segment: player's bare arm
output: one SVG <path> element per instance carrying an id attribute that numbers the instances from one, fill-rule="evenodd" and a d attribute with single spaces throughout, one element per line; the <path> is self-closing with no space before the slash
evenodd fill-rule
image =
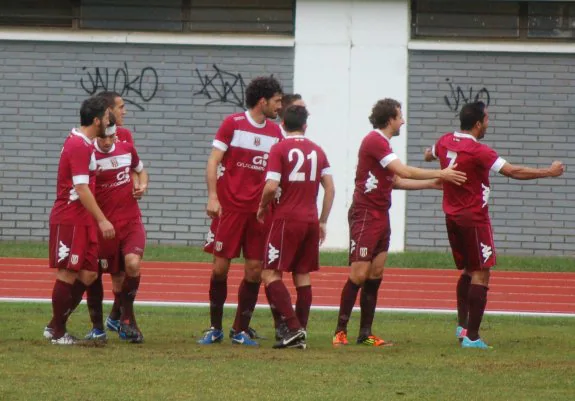
<path id="1" fill-rule="evenodd" d="M 136 173 L 137 180 L 137 184 L 136 182 L 134 182 L 134 186 L 133 195 L 135 199 L 141 199 L 147 190 L 149 178 L 148 174 L 146 170 L 147 169 L 143 169 L 138 173 Z"/>
<path id="2" fill-rule="evenodd" d="M 226 152 L 216 148 L 213 148 L 207 162 L 206 171 L 206 180 L 208 191 L 208 201 L 206 209 L 207 215 L 211 218 L 218 217 L 221 213 L 221 207 L 217 195 L 217 174 L 218 166 L 221 162 Z"/>
<path id="3" fill-rule="evenodd" d="M 440 170 L 423 169 L 410 166 L 403 164 L 399 159 L 395 159 L 387 165 L 388 169 L 401 178 L 417 180 L 440 179 L 458 185 L 465 183 L 466 179 L 466 173 L 456 170 L 457 164 L 455 164 L 444 169 Z"/>
<path id="4" fill-rule="evenodd" d="M 96 220 L 101 231 L 103 235 L 104 239 L 113 239 L 115 235 L 114 227 L 107 219 L 99 207 L 96 201 L 94 196 L 90 190 L 88 184 L 78 184 L 74 186 L 74 187 L 79 197 L 81 203 Z"/>
<path id="5" fill-rule="evenodd" d="M 405 179 L 394 175 L 393 187 L 394 189 L 407 190 L 414 190 L 433 189 L 442 190 L 443 188 L 441 179 L 419 180 Z"/>
<path id="6" fill-rule="evenodd" d="M 327 233 L 326 228 L 327 222 L 333 203 L 335 196 L 335 187 L 332 175 L 327 174 L 321 177 L 321 184 L 324 190 L 324 193 L 321 213 L 319 218 L 320 234 L 320 245 L 324 242 Z"/>
<path id="7" fill-rule="evenodd" d="M 264 217 L 269 204 L 274 198 L 277 190 L 279 186 L 279 181 L 274 180 L 272 179 L 268 179 L 264 187 L 261 200 L 258 209 L 257 215 L 257 219 L 260 223 L 264 223 Z"/>
<path id="8" fill-rule="evenodd" d="M 532 168 L 520 165 L 516 165 L 506 162 L 499 172 L 503 175 L 518 180 L 529 180 L 541 178 L 558 177 L 564 173 L 565 167 L 561 161 L 555 161 L 547 168 Z"/>

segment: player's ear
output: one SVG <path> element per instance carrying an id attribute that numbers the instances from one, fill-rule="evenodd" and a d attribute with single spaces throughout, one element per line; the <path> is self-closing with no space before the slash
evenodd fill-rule
<path id="1" fill-rule="evenodd" d="M 303 125 L 302 130 L 304 132 L 306 132 L 308 126 L 307 123 Z"/>

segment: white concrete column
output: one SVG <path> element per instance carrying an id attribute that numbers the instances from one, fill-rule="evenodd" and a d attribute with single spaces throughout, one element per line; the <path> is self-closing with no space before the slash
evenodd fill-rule
<path id="1" fill-rule="evenodd" d="M 407 115 L 407 86 L 409 23 L 409 2 L 405 0 L 378 1 L 374 0 L 355 1 L 351 0 L 297 0 L 296 11 L 294 87 L 305 98 L 311 113 L 308 132 L 309 137 L 324 147 L 332 166 L 336 188 L 336 199 L 328 227 L 328 236 L 324 248 L 348 248 L 347 211 L 352 200 L 357 153 L 361 140 L 371 129 L 368 119 L 372 106 L 379 99 L 389 96 L 398 100 L 403 104 L 403 113 Z M 398 251 L 404 248 L 406 196 L 402 191 L 394 191 L 391 213 L 392 234 L 391 251 Z M 400 136 L 392 140 L 393 151 L 405 162 L 407 147 L 406 131 L 404 127 Z"/>

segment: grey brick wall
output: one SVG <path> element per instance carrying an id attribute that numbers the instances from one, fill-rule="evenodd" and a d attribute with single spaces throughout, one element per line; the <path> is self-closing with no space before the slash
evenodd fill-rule
<path id="1" fill-rule="evenodd" d="M 224 116 L 241 110 L 243 96 L 242 80 L 245 85 L 255 76 L 273 74 L 281 80 L 286 90 L 291 90 L 293 83 L 293 48 L 269 48 L 59 43 L 44 43 L 0 41 L 0 224 L 0 240 L 47 240 L 48 215 L 54 200 L 56 170 L 62 143 L 72 127 L 79 124 L 79 105 L 89 92 L 103 90 L 103 86 L 123 93 L 125 99 L 137 104 L 129 104 L 125 124 L 133 131 L 138 150 L 150 174 L 149 193 L 141 205 L 150 243 L 199 244 L 203 242 L 209 221 L 204 212 L 206 199 L 204 169 L 213 136 Z"/>
<path id="2" fill-rule="evenodd" d="M 535 181 L 515 181 L 499 175 L 491 177 L 490 212 L 494 229 L 495 244 L 500 254 L 573 255 L 575 250 L 575 181 L 573 175 L 575 168 L 575 85 L 575 57 L 570 55 L 412 51 L 409 62 L 408 161 L 413 166 L 434 167 L 438 165 L 421 162 L 423 151 L 444 133 L 459 128 L 457 112 L 466 100 L 489 99 L 490 126 L 484 140 L 509 162 L 544 168 L 554 159 L 562 160 L 567 166 L 567 173 L 559 179 L 542 179 Z M 406 248 L 426 250 L 448 248 L 439 191 L 408 192 L 406 239 Z"/>

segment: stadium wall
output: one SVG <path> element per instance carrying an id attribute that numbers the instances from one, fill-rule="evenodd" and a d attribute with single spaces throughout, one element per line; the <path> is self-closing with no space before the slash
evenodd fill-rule
<path id="1" fill-rule="evenodd" d="M 328 233 L 325 248 L 347 249 L 349 240 L 347 214 L 352 199 L 358 150 L 362 139 L 372 128 L 368 120 L 372 107 L 379 98 L 392 97 L 402 102 L 404 115 L 408 111 L 407 92 L 407 45 L 409 37 L 409 3 L 404 0 L 378 1 L 351 1 L 299 0 L 297 4 L 295 42 L 295 90 L 303 94 L 310 109 L 311 115 L 308 135 L 322 145 L 331 161 L 336 188 L 336 198 L 328 226 Z M 390 213 L 392 230 L 390 251 L 404 250 L 406 197 L 404 191 L 394 191 Z M 401 159 L 405 161 L 407 148 L 406 129 L 404 125 L 400 136 L 392 139 L 392 147 Z"/>
<path id="2" fill-rule="evenodd" d="M 575 191 L 571 172 L 575 166 L 575 143 L 572 136 L 575 128 L 575 117 L 573 103 L 575 88 L 571 84 L 575 78 L 575 59 L 572 54 L 554 52 L 553 45 L 538 46 L 518 45 L 480 45 L 458 44 L 444 45 L 421 42 L 410 43 L 409 66 L 408 162 L 416 166 L 429 167 L 434 165 L 422 162 L 423 150 L 435 142 L 440 135 L 459 127 L 457 112 L 466 101 L 478 99 L 489 102 L 490 126 L 484 140 L 509 162 L 544 168 L 554 160 L 562 160 L 566 165 L 567 172 L 562 178 L 531 181 L 518 181 L 492 174 L 490 205 L 496 247 L 501 252 L 512 254 L 543 255 L 572 255 L 575 250 L 575 205 L 573 198 Z M 448 249 L 440 193 L 431 190 L 407 194 L 406 249 L 421 250 Z M 557 50 L 565 52 L 566 48 L 559 43 Z"/>
<path id="3" fill-rule="evenodd" d="M 195 45 L 124 43 L 134 38 L 114 34 L 98 39 L 95 33 L 84 33 L 79 42 L 64 42 L 72 37 L 55 37 L 53 42 L 33 40 L 24 41 L 0 40 L 0 125 L 2 133 L 0 152 L 0 240 L 46 240 L 48 233 L 48 217 L 55 195 L 55 182 L 58 159 L 62 144 L 71 128 L 79 124 L 79 105 L 89 94 L 106 89 L 123 93 L 127 106 L 126 126 L 133 131 L 138 150 L 150 174 L 150 190 L 141 205 L 150 243 L 203 244 L 209 220 L 205 216 L 206 191 L 204 170 L 213 137 L 224 116 L 242 110 L 244 88 L 251 78 L 264 74 L 273 74 L 280 79 L 288 92 L 293 89 L 293 40 L 277 41 L 272 46 L 248 41 L 239 45 Z"/>

